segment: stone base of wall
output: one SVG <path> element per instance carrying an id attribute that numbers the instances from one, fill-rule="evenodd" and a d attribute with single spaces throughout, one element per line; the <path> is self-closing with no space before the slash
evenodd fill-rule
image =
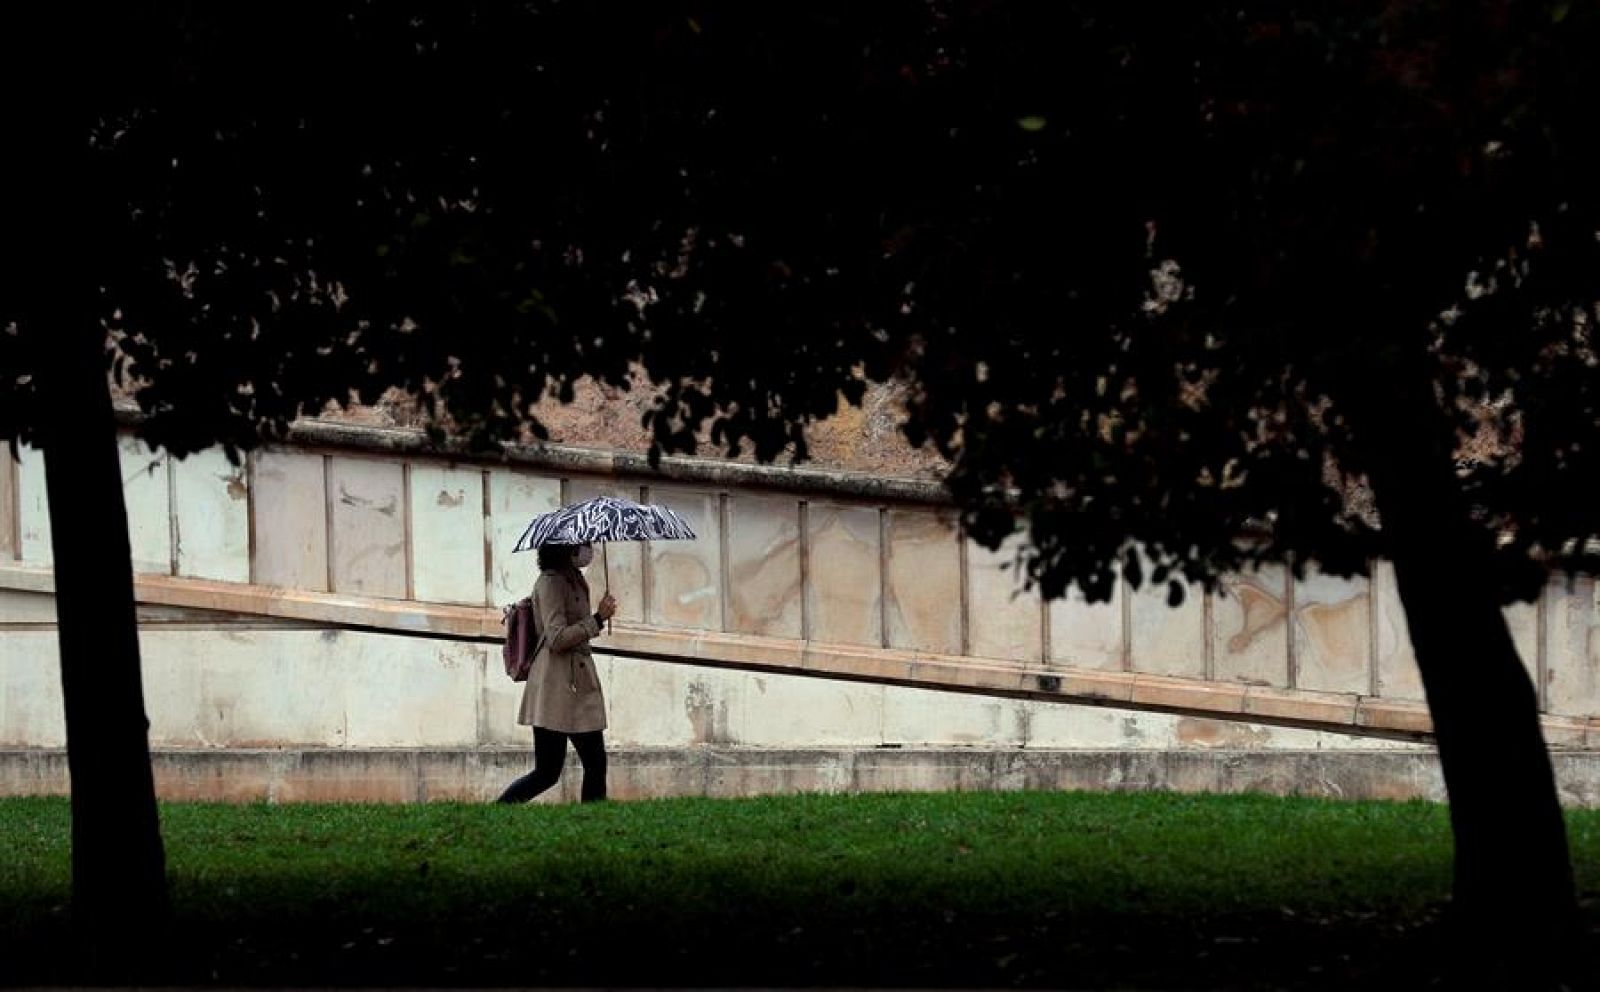
<path id="1" fill-rule="evenodd" d="M 621 748 L 610 751 L 609 793 L 616 800 L 690 796 L 730 797 L 799 792 L 965 791 L 1030 789 L 1258 793 L 1362 799 L 1419 799 L 1443 801 L 1446 796 L 1435 754 L 1418 751 L 1119 751 L 946 748 L 868 749 L 844 748 L 780 749 L 703 746 L 687 748 Z M 471 749 L 169 749 L 152 754 L 158 794 L 172 800 L 299 802 L 332 801 L 398 802 L 487 800 L 530 766 L 530 752 L 512 748 Z M 66 755 L 60 749 L 0 749 L 0 796 L 61 795 L 70 789 Z M 1600 807 L 1600 751 L 1561 751 L 1551 754 L 1564 803 L 1572 806 Z M 562 783 L 539 801 L 575 801 L 582 772 L 571 753 Z"/>

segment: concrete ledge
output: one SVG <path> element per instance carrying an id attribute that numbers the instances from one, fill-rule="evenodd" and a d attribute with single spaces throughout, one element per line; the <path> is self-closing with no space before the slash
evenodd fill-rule
<path id="1" fill-rule="evenodd" d="M 1431 719 L 1425 703 L 1377 697 L 1155 675 L 1131 671 L 1100 671 L 1059 665 L 1048 668 L 996 658 L 941 654 L 692 629 L 619 623 L 595 646 L 613 656 L 745 671 L 791 674 L 1033 700 L 1115 705 L 1131 709 L 1233 719 L 1369 737 L 1421 741 L 1431 739 Z M 135 594 L 139 604 L 319 624 L 338 629 L 372 630 L 404 635 L 496 643 L 504 636 L 498 608 L 419 602 L 153 574 L 135 575 Z M 1547 745 L 1556 749 L 1600 748 L 1600 717 L 1542 715 Z M 54 571 L 45 566 L 0 562 L 0 588 L 53 595 Z"/>
<path id="2" fill-rule="evenodd" d="M 1151 711 L 1239 718 L 1285 726 L 1423 741 L 1431 728 L 1426 707 L 1419 703 L 1385 701 L 1358 721 L 1361 696 L 1166 677 L 1134 672 L 1107 672 L 1061 666 L 1047 668 L 999 659 L 836 644 L 700 630 L 617 623 L 596 647 L 615 656 L 746 671 L 794 674 L 1036 700 L 1112 704 Z M 409 635 L 498 643 L 503 636 L 499 609 L 388 599 L 153 574 L 135 575 L 136 598 L 143 604 L 268 617 Z M 39 593 L 54 593 L 53 570 L 35 565 L 0 563 L 0 588 Z M 1587 727 L 1580 721 L 1575 736 L 1562 718 L 1545 718 L 1558 724 L 1550 743 L 1583 747 Z"/>
<path id="3" fill-rule="evenodd" d="M 1447 797 L 1435 754 L 1421 751 L 1065 750 L 947 748 L 842 748 L 780 749 L 706 746 L 690 748 L 623 748 L 610 751 L 610 794 L 618 800 L 685 796 L 731 797 L 809 792 L 1076 790 L 1205 793 L 1258 793 L 1339 798 L 1443 801 Z M 361 801 L 372 802 L 485 801 L 530 767 L 532 749 L 167 749 L 152 755 L 158 794 L 166 799 L 247 802 Z M 63 795 L 70 789 L 66 757 L 60 749 L 0 749 L 0 796 Z M 1600 807 L 1600 751 L 1571 751 L 1552 754 L 1561 800 L 1573 807 Z M 565 776 L 541 802 L 576 801 L 582 770 L 570 752 Z"/>

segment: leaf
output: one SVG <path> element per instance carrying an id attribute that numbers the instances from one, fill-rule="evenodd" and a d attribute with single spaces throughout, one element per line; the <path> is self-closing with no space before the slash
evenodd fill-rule
<path id="1" fill-rule="evenodd" d="M 1132 588 L 1137 589 L 1143 584 L 1143 568 L 1137 550 L 1130 549 L 1124 557 L 1123 573 Z"/>

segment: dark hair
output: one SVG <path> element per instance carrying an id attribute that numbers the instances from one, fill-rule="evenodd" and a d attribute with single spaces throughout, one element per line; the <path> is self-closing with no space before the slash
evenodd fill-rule
<path id="1" fill-rule="evenodd" d="M 561 545 L 551 544 L 538 547 L 537 552 L 539 570 L 544 571 L 557 571 L 567 566 L 572 562 L 576 548 L 571 545 Z"/>

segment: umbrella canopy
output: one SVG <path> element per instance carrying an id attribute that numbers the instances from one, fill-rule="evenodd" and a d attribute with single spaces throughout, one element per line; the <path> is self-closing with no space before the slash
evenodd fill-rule
<path id="1" fill-rule="evenodd" d="M 572 545 L 615 541 L 693 540 L 697 536 L 680 515 L 668 508 L 656 505 L 645 505 L 610 496 L 602 496 L 536 516 L 528 525 L 514 548 L 516 552 L 534 549 L 545 545 Z"/>

